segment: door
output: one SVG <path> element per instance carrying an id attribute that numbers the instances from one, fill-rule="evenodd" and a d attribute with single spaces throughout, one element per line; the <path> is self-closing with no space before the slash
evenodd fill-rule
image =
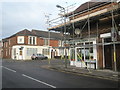
<path id="1" fill-rule="evenodd" d="M 19 52 L 19 59 L 22 60 L 23 59 L 23 55 L 22 57 L 23 54 L 23 51 L 21 49 Z"/>
<path id="2" fill-rule="evenodd" d="M 112 42 L 111 39 L 112 38 L 105 38 L 104 40 L 104 44 L 105 42 L 106 44 L 104 47 L 104 54 L 105 64 L 105 68 L 108 69 L 113 69 L 112 65 L 113 59 L 113 45 L 111 44 L 107 44 Z"/>
<path id="3" fill-rule="evenodd" d="M 112 45 L 105 45 L 104 47 L 104 51 L 105 63 L 105 68 L 108 69 L 112 69 Z"/>

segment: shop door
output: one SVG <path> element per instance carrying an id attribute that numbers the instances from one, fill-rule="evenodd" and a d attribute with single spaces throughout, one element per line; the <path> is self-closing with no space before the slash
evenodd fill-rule
<path id="1" fill-rule="evenodd" d="M 105 45 L 104 47 L 104 51 L 105 63 L 105 68 L 108 69 L 112 69 L 112 45 Z"/>

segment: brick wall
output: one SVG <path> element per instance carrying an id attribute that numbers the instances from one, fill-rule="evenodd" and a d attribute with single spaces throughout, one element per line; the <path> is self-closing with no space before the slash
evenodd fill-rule
<path id="1" fill-rule="evenodd" d="M 13 36 L 15 37 L 11 37 L 5 40 L 8 40 L 4 42 L 3 45 L 3 58 L 11 58 L 12 48 L 12 46 L 17 45 L 26 45 L 37 46 L 35 45 L 39 46 L 43 46 L 44 44 L 44 39 L 39 37 L 35 38 L 38 40 L 36 42 L 38 43 L 36 45 L 28 44 L 28 37 L 30 36 L 24 36 L 24 44 L 18 44 L 17 41 L 17 37 L 19 36 Z M 54 47 L 58 47 L 58 45 L 59 41 L 57 40 L 50 40 L 50 46 Z"/>
<path id="2" fill-rule="evenodd" d="M 37 45 L 39 46 L 43 46 L 44 44 L 44 40 L 43 39 L 38 37 L 37 40 Z"/>
<path id="3" fill-rule="evenodd" d="M 54 47 L 58 47 L 58 45 L 59 41 L 57 40 L 50 40 L 50 46 Z"/>

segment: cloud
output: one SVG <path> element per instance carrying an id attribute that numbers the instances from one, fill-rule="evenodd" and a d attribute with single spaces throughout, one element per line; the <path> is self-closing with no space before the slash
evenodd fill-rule
<path id="1" fill-rule="evenodd" d="M 58 17 L 59 10 L 60 9 L 56 8 L 57 3 L 58 4 L 64 7 L 65 7 L 69 5 L 74 4 L 76 1 L 80 6 L 81 1 L 79 0 L 73 0 L 75 1 L 71 0 L 3 0 L 0 1 L 1 2 L 3 3 L 0 3 L 2 7 L 0 7 L 1 13 L 2 11 L 2 16 L 0 16 L 0 17 L 2 20 L 2 25 L 3 37 L 9 37 L 7 36 L 14 34 L 12 33 L 16 33 L 16 32 L 26 28 L 31 30 L 32 29 L 46 30 L 46 27 L 47 29 L 45 22 L 46 24 L 46 20 L 45 16 L 46 12 L 48 14 L 53 14 L 50 17 L 50 19 L 53 19 Z M 67 2 L 69 3 L 66 3 Z"/>

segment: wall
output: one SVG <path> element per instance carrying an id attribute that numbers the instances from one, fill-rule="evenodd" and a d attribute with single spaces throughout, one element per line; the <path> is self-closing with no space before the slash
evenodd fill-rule
<path id="1" fill-rule="evenodd" d="M 12 47 L 16 45 L 23 45 L 36 46 L 42 46 L 47 47 L 49 46 L 45 46 L 44 43 L 44 39 L 39 37 L 36 38 L 37 42 L 36 41 L 37 44 L 36 45 L 28 44 L 28 37 L 30 36 L 24 36 L 24 43 L 18 44 L 17 41 L 18 36 L 15 36 L 11 37 L 7 39 L 6 40 L 8 41 L 4 42 L 3 47 L 3 58 L 9 58 L 7 59 L 12 58 Z M 50 40 L 50 46 L 54 47 L 58 47 L 59 40 Z"/>
<path id="2" fill-rule="evenodd" d="M 50 46 L 54 47 L 58 47 L 59 40 L 50 40 Z"/>
<path id="3" fill-rule="evenodd" d="M 28 56 L 27 53 L 27 48 L 36 48 L 37 50 L 37 54 L 40 54 L 38 53 L 42 54 L 42 50 L 45 49 L 50 49 L 50 52 L 51 52 L 51 47 L 49 48 L 48 46 L 44 47 L 46 46 L 32 46 L 20 45 L 16 45 L 12 47 L 12 59 L 21 60 L 31 60 L 31 56 L 33 55 Z M 22 57 L 20 54 L 20 50 L 19 49 L 21 46 L 24 47 L 22 51 Z M 49 58 L 51 58 L 51 53 L 49 53 L 49 55 L 45 55 Z M 14 55 L 14 49 L 16 49 L 16 53 Z M 16 55 L 16 59 L 15 57 Z"/>

